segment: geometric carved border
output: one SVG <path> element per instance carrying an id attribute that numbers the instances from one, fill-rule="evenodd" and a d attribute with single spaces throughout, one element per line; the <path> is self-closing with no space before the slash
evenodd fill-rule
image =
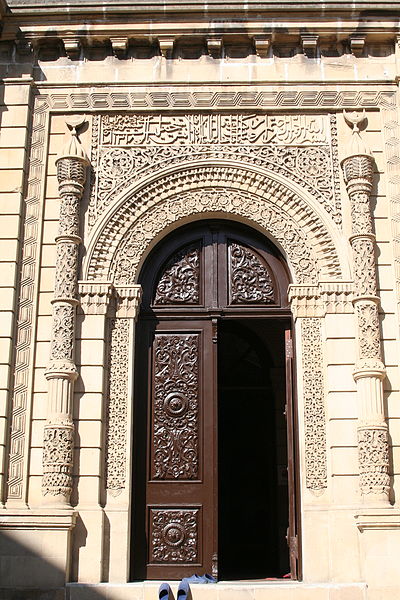
<path id="1" fill-rule="evenodd" d="M 39 205 L 44 177 L 46 130 L 47 115 L 51 111 L 71 112 L 80 111 L 95 112 L 107 109 L 120 112 L 138 109 L 184 109 L 238 108 L 245 110 L 257 108 L 312 109 L 320 108 L 327 111 L 336 109 L 360 107 L 371 108 L 380 107 L 385 124 L 387 156 L 393 157 L 391 146 L 392 130 L 391 121 L 397 122 L 395 91 L 358 90 L 314 90 L 298 91 L 289 89 L 285 91 L 206 91 L 202 90 L 190 92 L 163 90 L 148 91 L 137 89 L 129 92 L 119 89 L 109 89 L 93 92 L 62 90 L 37 94 L 34 101 L 33 124 L 30 149 L 27 193 L 25 199 L 26 211 L 24 223 L 20 293 L 14 362 L 14 378 L 11 410 L 8 486 L 9 498 L 21 499 L 23 495 L 22 483 L 23 478 L 29 367 L 31 358 L 35 270 L 36 266 L 39 219 Z M 390 182 L 394 234 L 397 226 L 398 203 L 394 185 Z M 396 270 L 399 296 L 400 292 L 400 270 Z M 400 249 L 396 250 L 396 262 L 400 260 Z"/>
<path id="2" fill-rule="evenodd" d="M 119 111 L 131 109 L 162 108 L 169 109 L 196 108 L 201 109 L 218 107 L 222 109 L 233 108 L 243 109 L 284 107 L 285 108 L 323 108 L 327 110 L 331 108 L 354 107 L 358 106 L 365 107 L 387 106 L 390 102 L 393 95 L 392 91 L 347 90 L 338 92 L 334 90 L 280 91 L 198 91 L 188 92 L 180 90 L 172 91 L 157 90 L 153 91 L 141 90 L 130 92 L 126 92 L 119 90 L 111 91 L 104 89 L 93 93 L 79 92 L 71 93 L 67 91 L 47 94 L 38 97 L 38 102 L 45 102 L 50 109 L 57 110 L 95 110 L 113 109 Z"/>
<path id="3" fill-rule="evenodd" d="M 301 322 L 302 359 L 303 365 L 304 410 L 305 446 L 306 486 L 314 495 L 321 495 L 327 487 L 326 427 L 326 418 L 324 393 L 322 351 L 321 318 L 303 318 Z"/>
<path id="4" fill-rule="evenodd" d="M 46 107 L 39 104 L 34 111 L 32 129 L 27 190 L 25 200 L 25 211 L 23 229 L 20 279 L 18 288 L 19 292 L 17 311 L 17 320 L 14 362 L 14 376 L 11 400 L 11 413 L 7 493 L 8 499 L 22 500 L 24 495 L 23 484 L 24 464 L 27 458 L 23 455 L 26 445 L 27 426 L 26 415 L 30 399 L 28 395 L 30 370 L 33 369 L 32 360 L 32 331 L 35 291 L 35 283 L 38 266 L 37 262 L 40 254 L 38 246 L 38 238 L 41 227 L 39 220 L 40 214 L 41 183 L 44 178 L 44 156 L 45 134 L 47 119 Z"/>

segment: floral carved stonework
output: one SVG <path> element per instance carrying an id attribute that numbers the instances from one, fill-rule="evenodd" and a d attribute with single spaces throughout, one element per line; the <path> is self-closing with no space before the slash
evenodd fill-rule
<path id="1" fill-rule="evenodd" d="M 321 318 L 303 318 L 302 323 L 303 370 L 304 406 L 305 446 L 306 480 L 306 486 L 314 495 L 321 495 L 327 487 L 326 440 L 326 421 L 323 374 L 321 328 Z"/>
<path id="2" fill-rule="evenodd" d="M 129 358 L 129 319 L 110 319 L 109 364 L 109 380 L 108 399 L 106 413 L 106 487 L 114 497 L 119 495 L 125 487 L 126 483 L 127 417 Z"/>
<path id="3" fill-rule="evenodd" d="M 164 115 L 125 114 L 97 116 L 93 155 L 97 176 L 92 192 L 89 210 L 89 222 L 91 226 L 125 185 L 166 167 L 206 159 L 239 161 L 268 168 L 284 175 L 300 184 L 321 203 L 336 223 L 341 224 L 341 215 L 338 184 L 333 175 L 333 165 L 337 163 L 335 151 L 337 134 L 335 116 L 331 114 L 331 123 L 325 115 L 286 115 L 274 116 L 251 114 L 202 114 L 198 115 L 186 114 L 178 116 Z"/>

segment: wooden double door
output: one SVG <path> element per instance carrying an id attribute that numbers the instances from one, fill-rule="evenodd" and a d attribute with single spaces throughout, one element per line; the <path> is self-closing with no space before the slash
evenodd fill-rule
<path id="1" fill-rule="evenodd" d="M 228 226 L 223 222 L 209 221 L 182 230 L 156 248 L 144 266 L 141 279 L 144 295 L 137 336 L 134 449 L 134 504 L 132 528 L 132 579 L 177 579 L 197 573 L 208 573 L 219 579 L 277 578 L 289 572 L 294 579 L 297 573 L 293 425 L 291 379 L 292 363 L 290 321 L 287 306 L 288 273 L 278 253 L 261 237 L 244 227 Z"/>

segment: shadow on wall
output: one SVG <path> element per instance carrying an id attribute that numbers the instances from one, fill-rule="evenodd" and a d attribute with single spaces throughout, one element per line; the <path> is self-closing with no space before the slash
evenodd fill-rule
<path id="1" fill-rule="evenodd" d="M 0 600 L 67 600 L 70 596 L 69 589 L 65 586 L 66 570 L 62 566 L 65 562 L 66 548 L 65 544 L 56 543 L 62 541 L 56 538 L 59 532 L 52 530 L 34 529 L 30 527 L 26 529 L 20 528 L 0 533 Z M 88 594 L 84 593 L 85 599 L 96 600 L 103 600 L 105 596 L 91 586 L 88 586 Z M 79 584 L 79 598 L 86 586 Z M 45 556 L 50 548 L 52 549 L 51 554 Z"/>

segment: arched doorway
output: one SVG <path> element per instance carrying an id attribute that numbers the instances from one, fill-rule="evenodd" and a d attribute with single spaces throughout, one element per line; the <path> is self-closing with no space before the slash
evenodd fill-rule
<path id="1" fill-rule="evenodd" d="M 295 544 L 288 547 L 287 540 L 296 540 L 296 531 L 290 335 L 291 324 L 287 298 L 288 272 L 280 253 L 262 236 L 246 226 L 211 219 L 184 227 L 168 237 L 155 248 L 145 263 L 140 276 L 143 298 L 136 341 L 135 406 L 132 538 L 132 579 L 177 579 L 197 573 L 209 572 L 220 579 L 257 579 L 269 577 L 297 576 Z"/>

